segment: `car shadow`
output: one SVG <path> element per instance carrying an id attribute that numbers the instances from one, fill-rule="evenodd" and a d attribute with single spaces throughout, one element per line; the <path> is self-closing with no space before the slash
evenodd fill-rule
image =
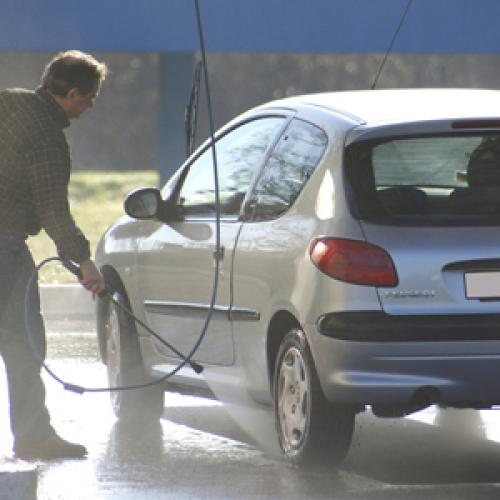
<path id="1" fill-rule="evenodd" d="M 487 440 L 484 426 L 479 411 L 469 410 L 438 410 L 432 425 L 409 419 L 379 419 L 368 413 L 363 414 L 358 417 L 352 446 L 343 466 L 344 469 L 388 484 L 445 484 L 468 483 L 500 483 L 500 443 Z"/>

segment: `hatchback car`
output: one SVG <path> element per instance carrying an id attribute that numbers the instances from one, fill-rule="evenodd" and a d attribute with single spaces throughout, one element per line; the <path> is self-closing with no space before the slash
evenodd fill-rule
<path id="1" fill-rule="evenodd" d="M 368 407 L 378 416 L 401 417 L 434 404 L 462 408 L 488 408 L 500 402 L 500 92 L 483 90 L 422 89 L 342 92 L 300 96 L 272 102 L 246 112 L 216 132 L 216 149 L 220 206 L 216 207 L 212 149 L 208 141 L 190 156 L 161 191 L 148 187 L 129 194 L 125 204 L 126 214 L 104 234 L 95 257 L 117 299 L 177 350 L 188 355 L 197 341 L 210 309 L 212 314 L 208 329 L 193 358 L 205 368 L 201 375 L 186 365 L 163 384 L 141 392 L 117 392 L 111 398 L 117 417 L 159 417 L 163 409 L 163 390 L 209 390 L 206 375 L 215 370 L 234 391 L 246 391 L 257 403 L 274 408 L 278 441 L 286 459 L 298 464 L 339 463 L 349 449 L 356 414 Z M 97 300 L 100 351 L 112 383 L 131 383 L 144 379 L 156 379 L 176 368 L 180 357 L 106 299 Z M 211 301 L 216 273 L 218 282 L 216 298 Z"/>

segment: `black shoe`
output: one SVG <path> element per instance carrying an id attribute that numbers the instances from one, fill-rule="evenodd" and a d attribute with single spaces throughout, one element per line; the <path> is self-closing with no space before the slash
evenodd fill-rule
<path id="1" fill-rule="evenodd" d="M 16 443 L 14 447 L 14 453 L 17 458 L 25 460 L 72 458 L 81 458 L 87 455 L 87 449 L 82 445 L 72 443 L 63 439 L 55 434 L 42 441 L 36 442 Z"/>

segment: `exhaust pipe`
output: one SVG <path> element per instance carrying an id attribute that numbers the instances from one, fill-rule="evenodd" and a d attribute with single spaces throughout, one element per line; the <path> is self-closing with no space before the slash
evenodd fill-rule
<path id="1" fill-rule="evenodd" d="M 415 391 L 409 403 L 404 405 L 372 405 L 371 409 L 375 416 L 383 418 L 388 418 L 405 417 L 435 404 L 441 399 L 440 391 L 436 387 L 426 386 L 427 387 L 422 387 Z"/>

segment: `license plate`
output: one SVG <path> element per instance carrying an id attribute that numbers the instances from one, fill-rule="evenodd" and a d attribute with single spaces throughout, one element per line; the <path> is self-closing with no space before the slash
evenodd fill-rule
<path id="1" fill-rule="evenodd" d="M 471 299 L 487 299 L 500 298 L 500 272 L 493 271 L 491 272 L 481 272 L 465 273 L 465 284 L 466 298 Z"/>

